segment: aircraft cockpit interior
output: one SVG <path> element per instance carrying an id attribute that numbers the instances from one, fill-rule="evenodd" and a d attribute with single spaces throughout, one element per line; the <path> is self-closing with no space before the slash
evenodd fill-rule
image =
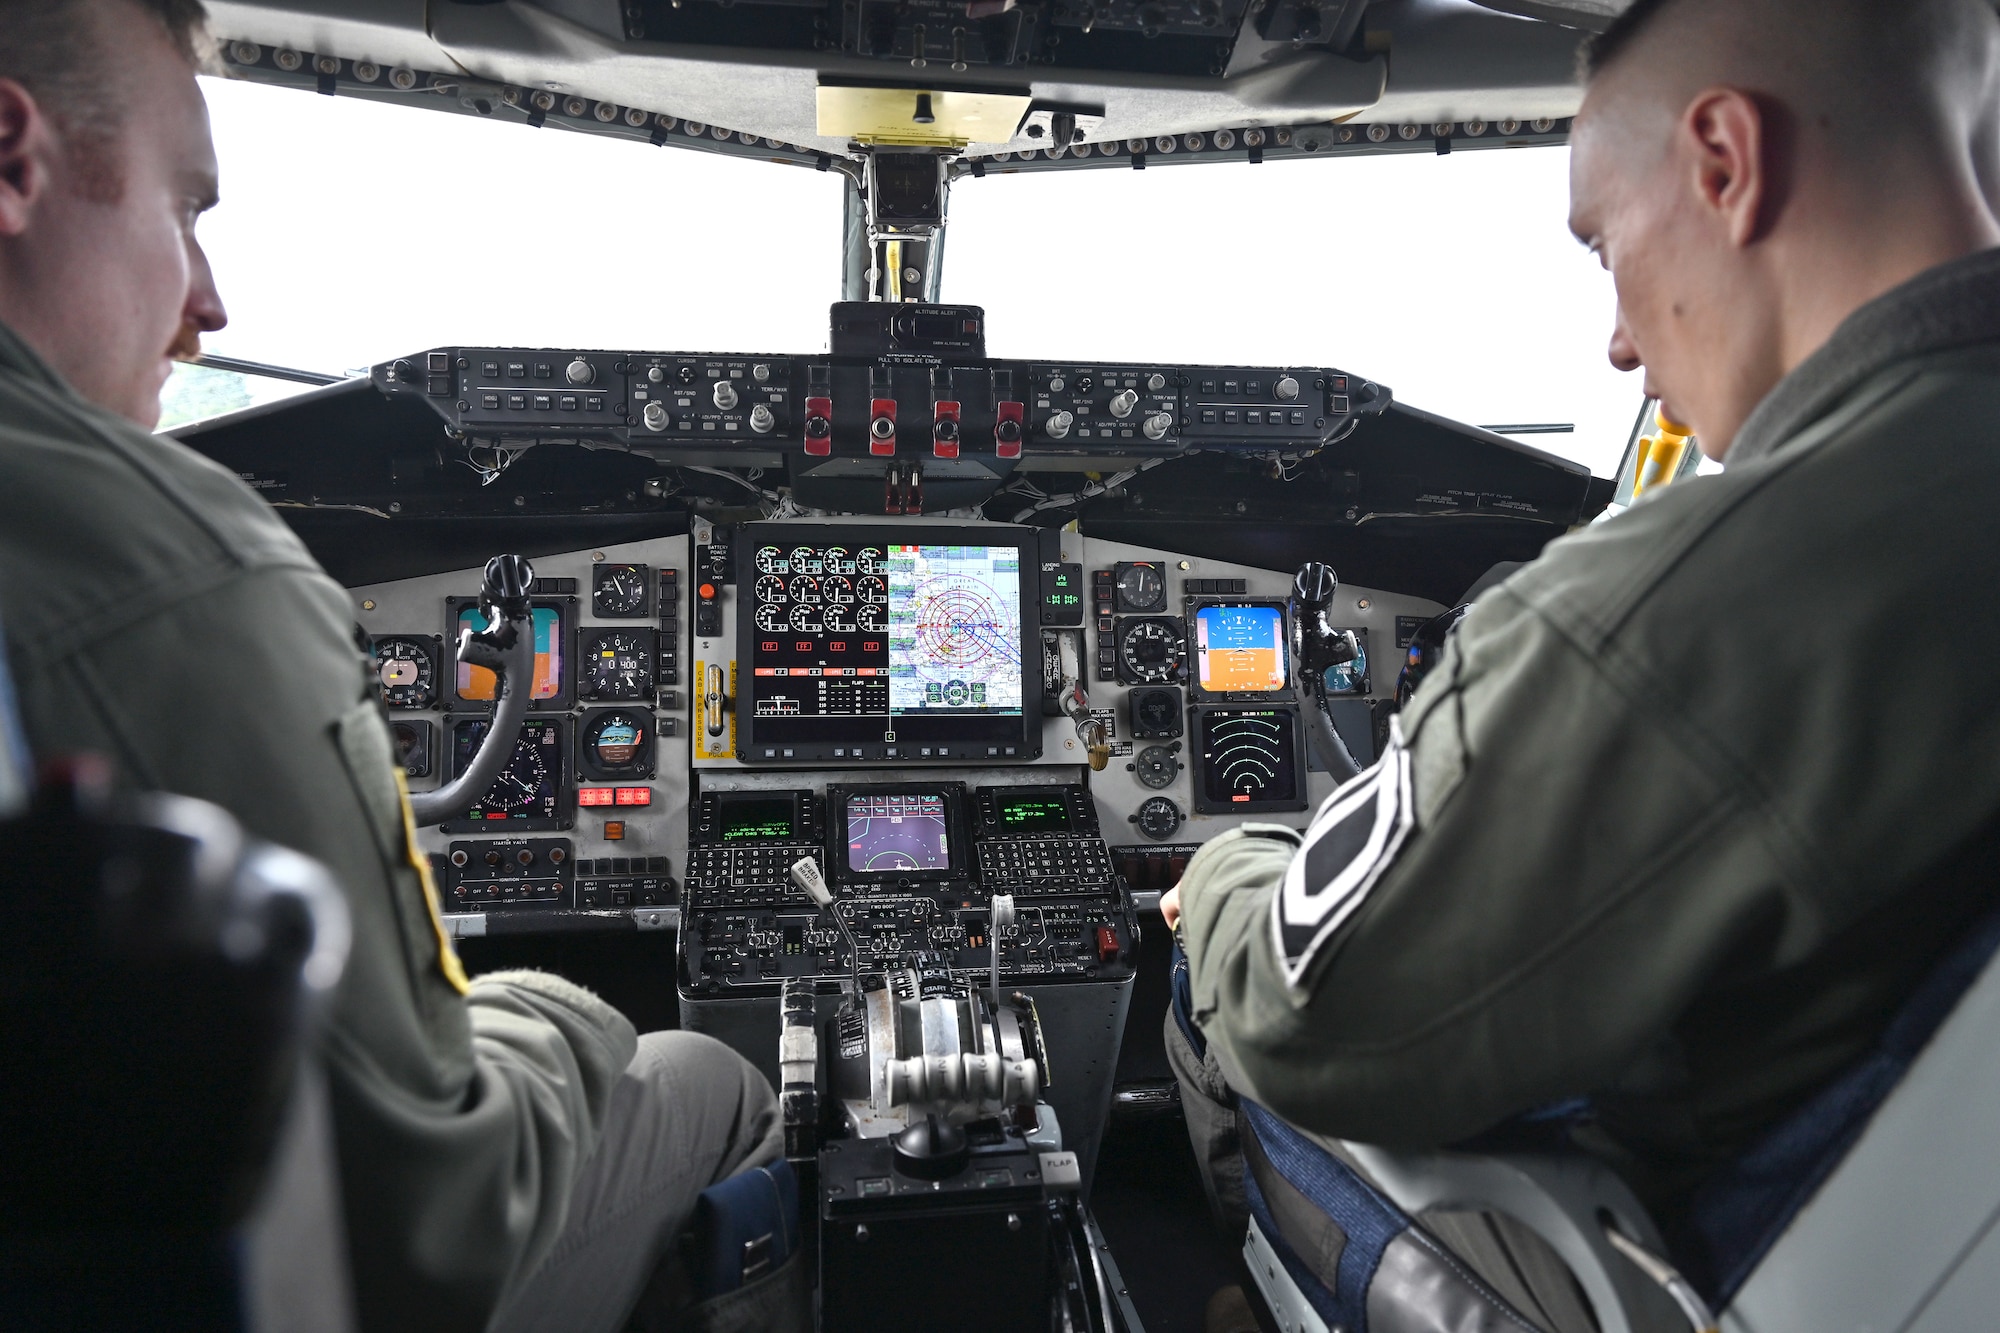
<path id="1" fill-rule="evenodd" d="M 1567 426 L 1479 426 L 1425 409 L 1352 338 L 1337 359 L 1314 337 L 1275 357 L 1266 337 L 1200 361 L 1158 352 L 1157 327 L 1227 314 L 1183 312 L 1173 270 L 1110 285 L 1057 211 L 1020 208 L 1006 242 L 1024 277 L 977 292 L 952 277 L 954 208 L 1086 172 L 1097 189 L 1168 171 L 1221 191 L 1242 171 L 1338 174 L 1380 161 L 1561 153 L 1578 112 L 1577 51 L 1627 7 L 1619 0 L 207 0 L 215 78 L 290 98 L 376 103 L 398 131 L 370 146 L 446 178 L 466 168 L 425 143 L 440 120 L 471 117 L 611 153 L 635 176 L 691 153 L 728 164 L 744 210 L 783 172 L 838 181 L 841 213 L 786 220 L 837 296 L 735 344 L 492 336 L 479 318 L 337 376 L 212 354 L 192 369 L 298 380 L 286 394 L 170 426 L 168 434 L 257 493 L 339 585 L 407 818 L 390 865 L 431 897 L 405 923 L 426 1031 L 455 1030 L 421 998 L 438 967 L 459 993 L 495 972 L 588 991 L 642 1033 L 703 1033 L 768 1081 L 782 1154 L 705 1187 L 670 1242 L 678 1303 L 724 1322 L 673 1322 L 656 1276 L 622 1327 L 1110 1333 L 1415 1330 L 1380 1304 L 1411 1251 L 1493 1212 L 1532 1233 L 1509 1277 L 1481 1268 L 1440 1330 L 1972 1329 L 1985 1322 L 1816 1322 L 1798 1292 L 1831 1283 L 1859 1311 L 1826 1235 L 1763 1242 L 1776 1277 L 1683 1275 L 1676 1247 L 1610 1172 L 1519 1147 L 1417 1154 L 1311 1136 L 1245 1100 L 1237 1226 L 1202 1176 L 1171 1032 L 1192 1001 L 1169 898 L 1208 843 L 1306 839 L 1352 816 L 1356 848 L 1408 832 L 1373 811 L 1409 801 L 1404 709 L 1443 662 L 1470 604 L 1544 551 L 1705 470 L 1690 433 L 1623 379 L 1623 416 L 1592 459 L 1563 453 Z M 235 1087 L 284 1186 L 241 1179 L 232 1198 L 316 1200 L 244 1248 L 243 1329 L 408 1328 L 365 1280 L 368 1244 L 339 1221 L 343 1156 L 366 1152 L 339 1087 L 312 1124 L 220 1071 L 172 1083 Z M 128 811 L 108 844 L 176 881 L 235 885 L 217 948 L 283 952 L 280 915 L 345 940 L 339 890 L 284 859 L 235 846 L 225 869 L 169 848 L 219 836 L 185 806 Z M 605 221 L 619 182 L 522 176 L 519 209 L 566 218 L 565 280 L 599 298 L 650 265 L 757 264 L 704 214 Z M 1313 314 L 1372 261 L 1328 247 L 1306 212 L 1183 244 L 1235 253 L 1239 278 Z M 1074 306 L 1115 308 L 1118 336 L 1037 351 L 1012 330 L 1057 282 L 1064 269 Z M 405 249 L 465 247 L 507 298 L 508 219 L 443 211 Z M 110 818 L 85 765 L 35 807 L 70 833 Z M 1933 1312 L 1994 1294 L 1992 1263 L 1920 1267 Z M 243 1059 L 283 1047 L 278 1033 L 224 1017 L 226 986 L 193 1002 Z M 341 966 L 330 944 L 284 956 L 316 995 Z M 302 325 L 356 293 L 295 288 L 282 297 Z M 1365 1209 L 1327 1203 L 1332 1171 L 1366 1174 Z M 1986 1211 L 1931 1246 L 1992 1249 Z M 563 1148 L 523 1143 L 515 1172 L 557 1171 Z M 491 1327 L 573 1328 L 559 1305 Z M 338 1006 L 290 994 L 302 1035 Z M 398 296 L 377 291 L 371 322 L 396 330 Z M 47 832 L 18 834 L 45 867 L 61 854 Z M 366 207 L 367 179 L 327 179 L 324 187 Z M 1893 1187 L 1834 1173 L 1827 1197 Z"/>

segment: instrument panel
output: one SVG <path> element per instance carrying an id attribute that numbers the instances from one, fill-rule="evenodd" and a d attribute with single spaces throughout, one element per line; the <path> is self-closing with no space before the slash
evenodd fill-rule
<path id="1" fill-rule="evenodd" d="M 804 791 L 823 803 L 834 788 L 905 779 L 960 781 L 967 792 L 1066 783 L 1080 791 L 1113 865 L 1150 867 L 1244 819 L 1299 821 L 1333 786 L 1308 760 L 1301 706 L 1289 684 L 1288 574 L 1087 539 L 1079 534 L 949 520 L 790 520 L 719 529 L 698 521 L 690 534 L 535 559 L 536 670 L 528 729 L 492 791 L 419 841 L 433 855 L 452 928 L 464 932 L 541 930 L 585 917 L 616 928 L 669 928 L 719 845 L 699 828 L 712 795 L 755 790 Z M 369 637 L 372 672 L 413 790 L 433 788 L 457 773 L 492 709 L 491 675 L 450 660 L 459 626 L 476 620 L 477 569 L 353 589 L 357 619 Z M 1442 607 L 1379 590 L 1342 588 L 1333 621 L 1381 654 Z M 559 865 L 537 852 L 536 894 L 498 892 L 482 858 L 452 864 L 455 846 L 566 839 Z M 1075 726 L 1055 708 L 1050 666 L 1068 660 L 1110 736 L 1110 763 L 1093 771 Z M 1329 686 L 1365 738 L 1395 685 L 1364 658 L 1330 672 Z M 767 739 L 761 729 L 770 724 L 873 728 L 861 736 Z M 801 838 L 767 847 L 824 846 L 822 830 L 793 806 Z M 1005 670 L 921 673 L 916 667 L 982 661 Z M 1006 739 L 966 741 L 962 727 L 998 724 Z M 1130 887 L 1149 893 L 1169 884 L 1150 871 Z M 934 574 L 947 586 L 928 600 L 921 584 Z M 756 676 L 759 664 L 788 667 L 786 676 Z M 799 607 L 811 608 L 810 630 L 793 625 Z M 882 721 L 895 718 L 894 756 Z M 982 841 L 969 826 L 959 851 Z M 797 892 L 774 880 L 788 906 Z"/>

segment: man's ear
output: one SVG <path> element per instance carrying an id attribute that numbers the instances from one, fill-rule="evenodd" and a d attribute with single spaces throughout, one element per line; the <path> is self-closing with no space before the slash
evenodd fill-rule
<path id="1" fill-rule="evenodd" d="M 1745 249 L 1765 235 L 1779 188 L 1772 159 L 1773 137 L 1768 111 L 1753 95 L 1736 89 L 1720 88 L 1702 92 L 1689 105 L 1682 119 L 1679 136 L 1690 151 L 1697 200 L 1723 228 L 1730 244 Z"/>
<path id="2" fill-rule="evenodd" d="M 23 235 L 36 205 L 49 188 L 48 152 L 55 146 L 49 118 L 26 88 L 14 81 L 0 77 L 0 239 Z"/>

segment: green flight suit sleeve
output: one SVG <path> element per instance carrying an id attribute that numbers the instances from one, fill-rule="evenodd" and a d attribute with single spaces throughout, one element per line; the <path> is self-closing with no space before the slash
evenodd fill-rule
<path id="1" fill-rule="evenodd" d="M 323 1047 L 362 1326 L 480 1331 L 509 1283 L 528 1271 L 560 1233 L 576 1173 L 594 1148 L 615 1086 L 637 1048 L 631 1023 L 594 995 L 551 976 L 518 972 L 465 983 L 410 853 L 388 725 L 366 677 L 348 599 L 271 510 L 226 472 L 171 443 L 139 437 L 59 392 L 22 387 L 0 439 L 13 484 L 0 499 L 0 556 L 12 659 L 32 750 L 42 756 L 94 751 L 112 759 L 132 786 L 200 797 L 230 810 L 250 833 L 325 862 L 347 894 L 354 930 L 348 967 L 335 1000 Z"/>
<path id="2" fill-rule="evenodd" d="M 1586 650 L 1510 584 L 1485 597 L 1463 623 L 1442 664 L 1398 721 L 1408 759 L 1415 822 L 1358 904 L 1303 965 L 1280 957 L 1279 890 L 1294 861 L 1283 842 L 1226 834 L 1193 861 L 1181 890 L 1194 1011 L 1232 1084 L 1309 1130 L 1392 1145 L 1433 1146 L 1463 1139 L 1520 1110 L 1613 1084 L 1761 919 L 1781 886 L 1753 803 L 1735 799 L 1740 779 L 1659 705 L 1645 665 Z"/>

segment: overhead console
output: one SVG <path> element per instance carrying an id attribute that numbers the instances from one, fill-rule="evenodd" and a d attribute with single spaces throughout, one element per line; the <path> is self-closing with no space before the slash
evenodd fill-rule
<path id="1" fill-rule="evenodd" d="M 1348 372 L 1326 367 L 1217 367 L 1141 363 L 996 360 L 985 356 L 985 314 L 980 308 L 857 301 L 833 306 L 831 352 L 819 355 L 458 347 L 435 349 L 373 367 L 373 384 L 386 395 L 417 399 L 443 418 L 454 437 L 491 443 L 598 442 L 661 458 L 729 466 L 788 465 L 802 502 L 853 512 L 910 513 L 949 508 L 990 493 L 993 480 L 1019 468 L 1098 467 L 1111 460 L 1171 457 L 1197 449 L 1254 452 L 1315 450 L 1389 407 L 1389 391 Z"/>

